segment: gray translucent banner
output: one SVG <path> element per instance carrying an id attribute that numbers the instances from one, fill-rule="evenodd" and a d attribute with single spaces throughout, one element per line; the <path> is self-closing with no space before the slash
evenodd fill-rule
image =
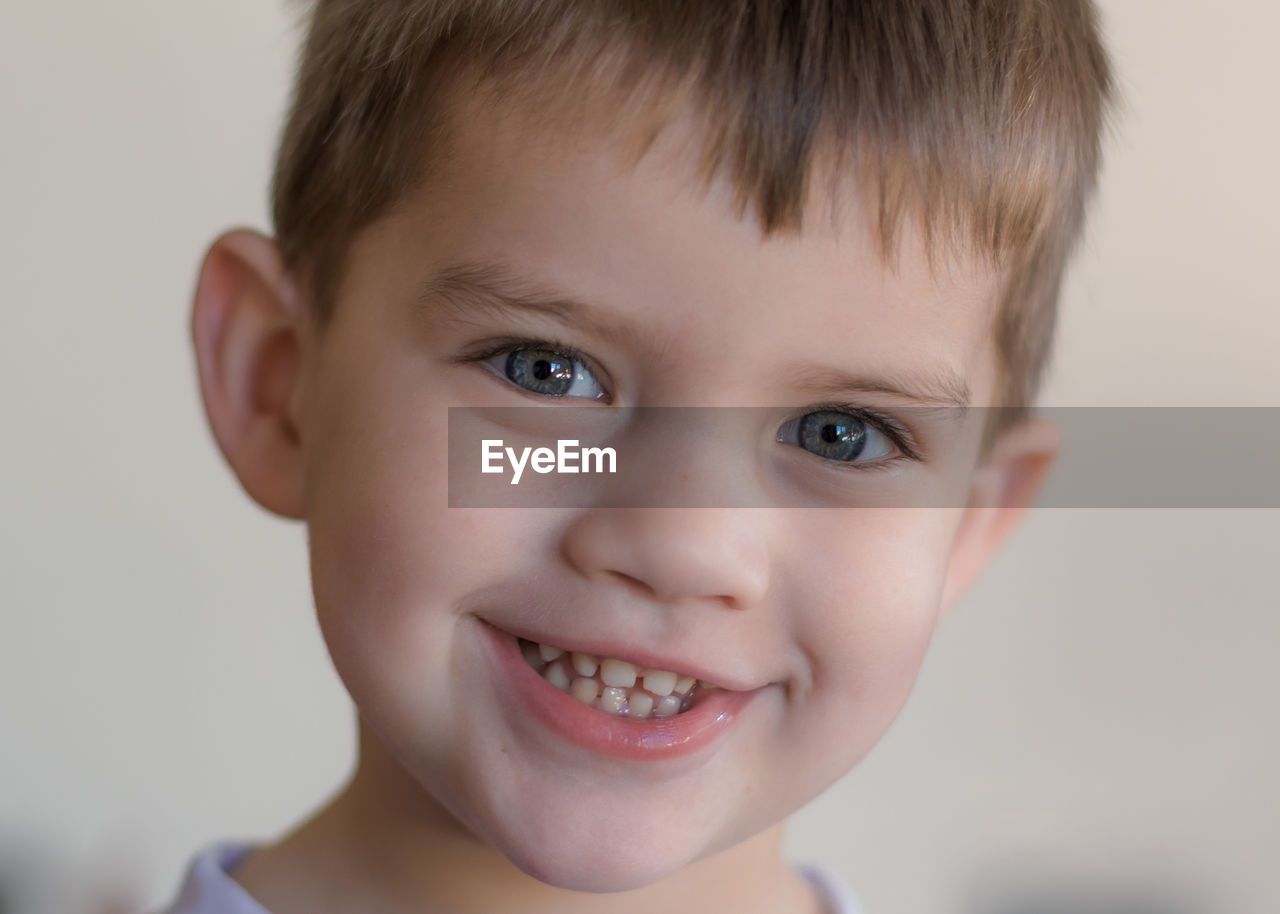
<path id="1" fill-rule="evenodd" d="M 811 407 L 616 407 L 557 405 L 523 407 L 449 408 L 449 505 L 457 507 L 965 507 L 978 491 L 992 492 L 1010 479 L 979 460 L 985 429 L 1013 417 L 997 409 L 898 407 L 867 412 Z M 1034 506 L 1085 508 L 1280 508 L 1280 408 L 1059 407 L 1036 410 L 1033 417 L 1056 428 L 1062 442 L 1045 487 L 1028 501 Z M 1017 451 L 997 444 L 997 458 Z"/>

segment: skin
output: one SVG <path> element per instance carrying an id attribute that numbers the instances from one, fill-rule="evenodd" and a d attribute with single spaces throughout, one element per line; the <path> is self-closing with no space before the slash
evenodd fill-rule
<path id="1" fill-rule="evenodd" d="M 360 910 L 394 912 L 599 911 L 605 891 L 609 911 L 820 911 L 819 901 L 779 856 L 785 818 L 848 771 L 878 742 L 907 699 L 934 629 L 1032 500 L 1056 452 L 1057 434 L 1038 420 L 1009 431 L 980 466 L 976 413 L 933 464 L 902 460 L 863 478 L 769 435 L 799 408 L 833 399 L 800 379 L 799 368 L 829 367 L 879 377 L 947 369 L 967 382 L 974 405 L 991 404 L 997 382 L 991 323 L 1001 275 L 988 265 L 956 259 L 934 270 L 910 231 L 894 268 L 882 259 L 861 209 L 814 197 L 803 234 L 764 238 L 721 177 L 704 190 L 693 178 L 694 116 L 678 117 L 633 169 L 605 134 L 569 139 L 538 132 L 513 112 L 477 106 L 456 121 L 446 169 L 354 239 L 333 322 L 320 332 L 270 238 L 237 230 L 211 246 L 194 300 L 193 333 L 205 405 L 218 444 L 249 495 L 271 512 L 307 521 L 317 615 L 335 666 L 360 711 L 360 759 L 353 778 L 330 804 L 277 843 L 255 851 L 234 876 L 274 914 Z M 517 387 L 493 366 L 458 359 L 486 342 L 510 336 L 561 339 L 592 356 L 608 396 L 589 405 L 778 406 L 757 447 L 681 449 L 683 483 L 710 487 L 733 461 L 799 497 L 852 505 L 862 478 L 914 491 L 959 468 L 969 492 L 968 508 L 551 508 L 508 511 L 448 507 L 447 406 L 563 406 Z M 729 731 L 694 763 L 608 759 L 554 737 L 490 680 L 481 661 L 481 619 L 501 629 L 535 629 L 563 642 L 602 637 L 687 659 L 759 693 Z M 419 285 L 458 259 L 494 261 L 591 304 L 597 321 L 634 332 L 602 335 L 543 316 L 482 311 L 467 316 L 418 301 Z M 911 399 L 856 391 L 839 399 L 911 420 Z"/>

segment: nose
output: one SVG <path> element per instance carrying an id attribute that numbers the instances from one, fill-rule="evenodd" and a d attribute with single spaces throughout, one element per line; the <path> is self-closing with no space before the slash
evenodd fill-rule
<path id="1" fill-rule="evenodd" d="M 763 530 L 758 521 L 759 509 L 729 508 L 591 508 L 575 517 L 563 535 L 563 554 L 575 571 L 591 580 L 609 581 L 638 591 L 647 598 L 669 604 L 709 600 L 730 609 L 745 609 L 760 603 L 768 589 L 771 574 Z"/>

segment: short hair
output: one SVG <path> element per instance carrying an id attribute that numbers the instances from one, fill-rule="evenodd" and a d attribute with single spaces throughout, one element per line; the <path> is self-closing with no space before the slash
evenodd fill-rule
<path id="1" fill-rule="evenodd" d="M 494 97 L 579 118 L 587 110 L 640 125 L 641 155 L 680 100 L 700 102 L 705 132 L 699 175 L 707 182 L 723 170 L 737 193 L 741 213 L 752 207 L 764 235 L 799 231 L 819 154 L 835 152 L 834 180 L 855 179 L 886 257 L 893 249 L 904 218 L 915 218 L 932 251 L 941 240 L 987 258 L 1007 271 L 994 324 L 1002 427 L 1020 418 L 1038 394 L 1051 346 L 1063 271 L 1082 230 L 1084 207 L 1095 185 L 1113 80 L 1091 0 L 314 0 L 273 181 L 273 217 L 284 263 L 308 289 L 321 327 L 329 320 L 349 243 L 448 155 L 446 108 L 452 91 L 494 88 Z"/>

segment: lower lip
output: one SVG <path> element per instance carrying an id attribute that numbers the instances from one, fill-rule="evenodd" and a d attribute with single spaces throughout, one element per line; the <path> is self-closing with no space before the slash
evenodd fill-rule
<path id="1" fill-rule="evenodd" d="M 490 659 L 500 680 L 505 682 L 507 694 L 519 696 L 535 717 L 551 729 L 576 745 L 603 755 L 632 760 L 657 761 L 684 757 L 709 746 L 726 733 L 737 717 L 760 690 L 745 692 L 717 689 L 703 692 L 689 709 L 671 717 L 638 719 L 615 717 L 586 705 L 547 682 L 524 660 L 515 637 L 482 622 Z"/>

